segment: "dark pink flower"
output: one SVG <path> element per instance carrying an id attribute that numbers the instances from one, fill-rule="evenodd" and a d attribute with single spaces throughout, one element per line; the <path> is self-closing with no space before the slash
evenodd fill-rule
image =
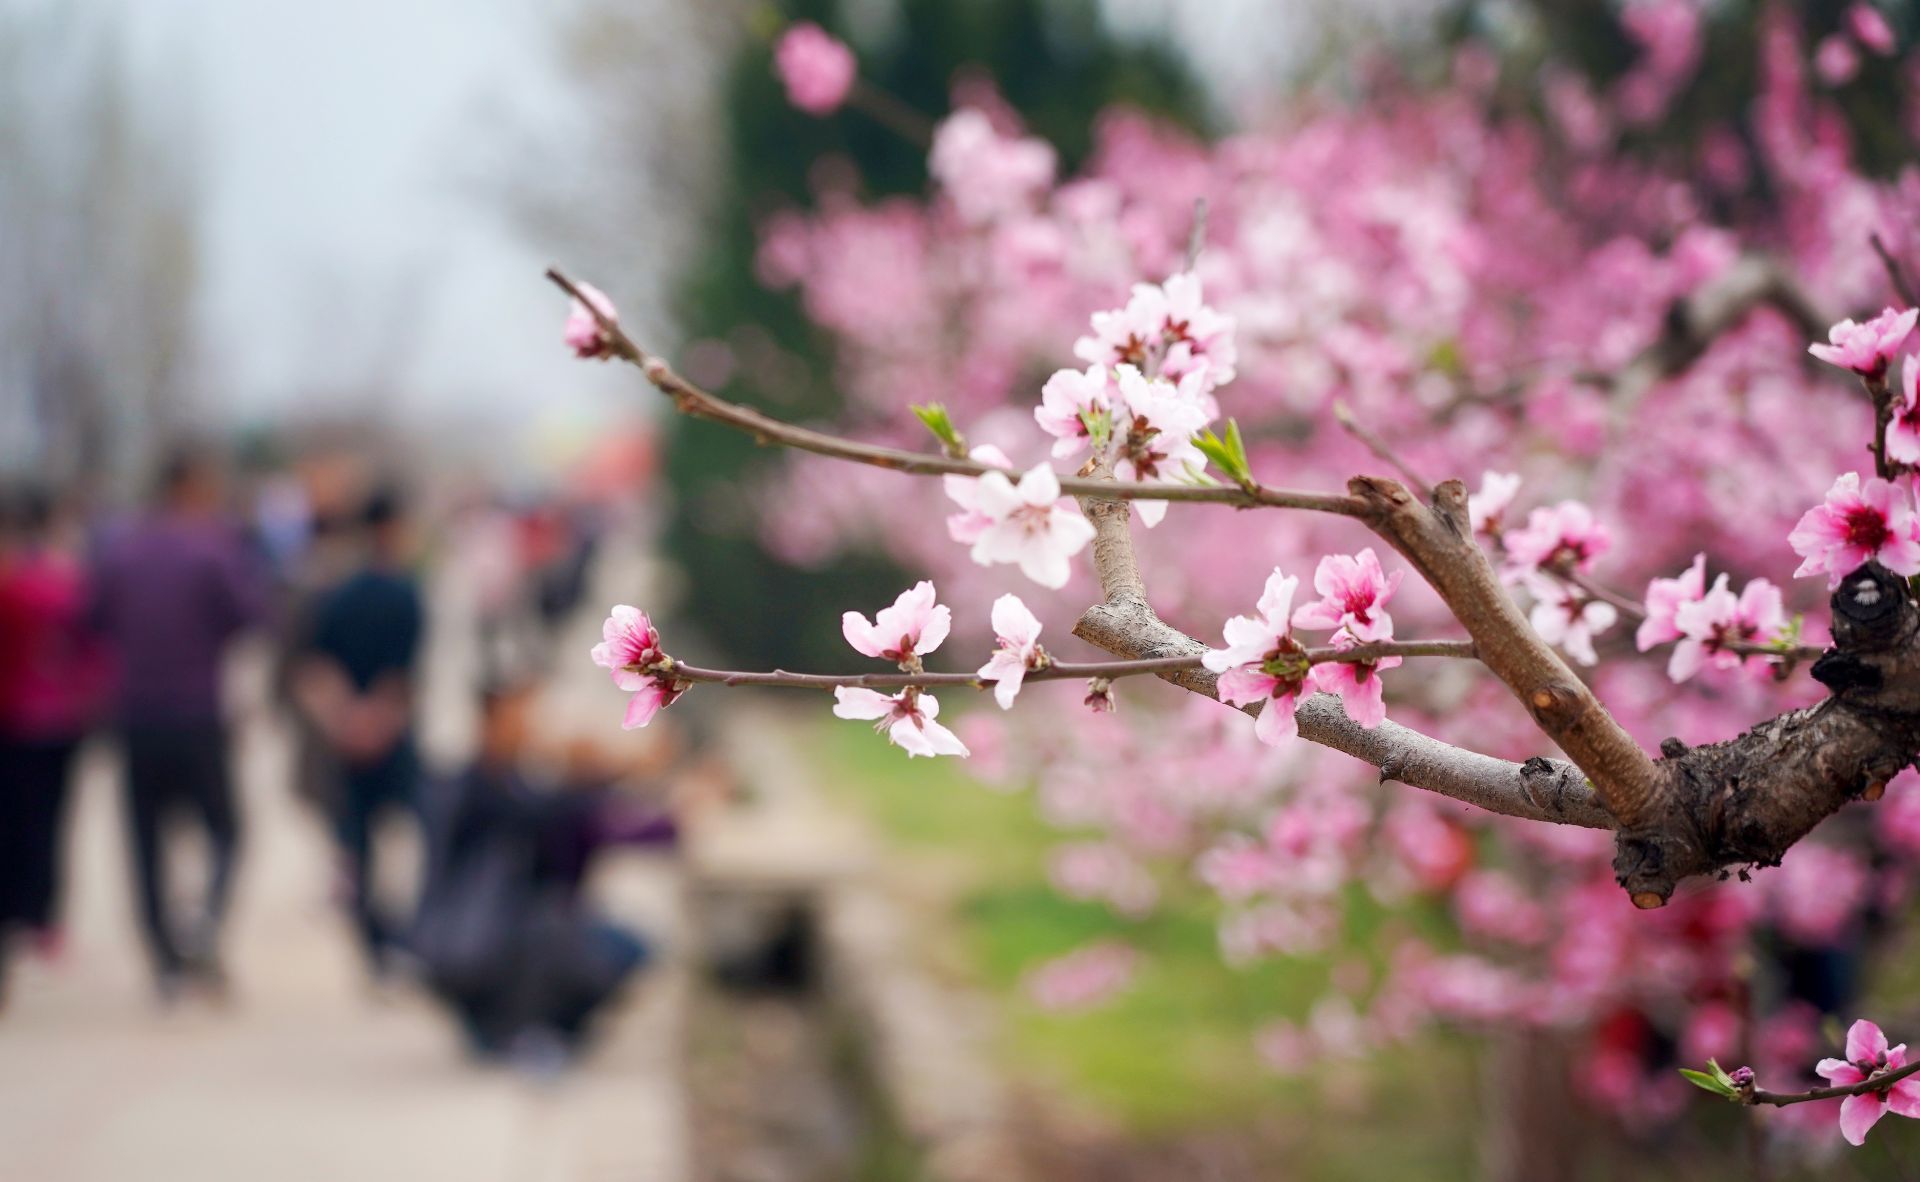
<path id="1" fill-rule="evenodd" d="M 1906 1045 L 1890 1046 L 1879 1026 L 1863 1018 L 1854 1022 L 1846 1035 L 1846 1060 L 1829 1058 L 1821 1060 L 1814 1070 L 1833 1086 L 1845 1087 L 1865 1083 L 1876 1074 L 1898 1070 L 1906 1065 Z M 1840 1108 L 1840 1125 L 1843 1136 L 1851 1145 L 1860 1146 L 1873 1125 L 1890 1110 L 1899 1116 L 1920 1117 L 1920 1080 L 1909 1077 L 1892 1084 L 1886 1091 L 1872 1091 L 1844 1098 Z"/>
<path id="2" fill-rule="evenodd" d="M 652 668 L 666 659 L 657 631 L 645 613 L 630 605 L 616 605 L 603 626 L 603 641 L 592 649 L 591 658 L 596 664 L 609 669 L 613 680 L 619 688 L 633 692 L 623 723 L 624 730 L 645 727 L 658 712 L 677 698 L 685 685 Z"/>
<path id="3" fill-rule="evenodd" d="M 1868 377 L 1883 376 L 1890 362 L 1920 319 L 1920 310 L 1911 309 L 1901 312 L 1888 307 L 1878 316 L 1864 323 L 1846 319 L 1829 329 L 1829 343 L 1809 345 L 1808 352 L 1819 359 Z"/>
<path id="4" fill-rule="evenodd" d="M 1837 588 L 1844 577 L 1869 560 L 1876 560 L 1893 572 L 1909 576 L 1920 572 L 1920 517 L 1916 517 L 1912 494 L 1907 484 L 1897 485 L 1876 477 L 1862 481 L 1858 473 L 1847 473 L 1837 478 L 1822 504 L 1806 512 L 1789 535 L 1789 544 L 1804 560 L 1795 573 L 1796 578 L 1826 572 L 1830 588 Z"/>
<path id="5" fill-rule="evenodd" d="M 1310 671 L 1310 680 L 1317 690 L 1338 695 L 1349 717 L 1366 729 L 1377 727 L 1385 718 L 1384 689 L 1379 675 L 1381 671 L 1398 667 L 1403 662 L 1401 657 L 1390 656 L 1367 662 L 1351 662 L 1331 661 L 1315 664 Z M 1333 645 L 1337 648 L 1351 648 L 1356 642 L 1344 631 L 1334 636 Z"/>
<path id="6" fill-rule="evenodd" d="M 1341 629 L 1355 640 L 1367 642 L 1391 640 L 1394 623 L 1385 608 L 1403 578 L 1403 571 L 1387 575 L 1370 546 L 1353 556 L 1331 554 L 1322 558 L 1315 571 L 1314 587 L 1322 599 L 1299 607 L 1291 620 L 1295 627 Z"/>

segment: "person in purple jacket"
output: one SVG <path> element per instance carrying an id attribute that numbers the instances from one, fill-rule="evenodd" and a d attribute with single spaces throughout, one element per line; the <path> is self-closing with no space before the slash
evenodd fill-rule
<path id="1" fill-rule="evenodd" d="M 153 507 L 104 533 L 95 556 L 95 616 L 117 659 L 120 675 L 114 710 L 125 751 L 125 798 L 139 917 L 162 1001 L 172 1001 L 186 984 L 224 988 L 216 948 L 240 841 L 220 683 L 229 642 L 264 615 L 266 582 L 238 525 L 223 516 L 224 484 L 218 462 L 210 453 L 182 448 L 161 467 Z M 190 921 L 171 913 L 165 848 L 168 828 L 185 817 L 204 828 L 211 864 L 203 910 Z"/>

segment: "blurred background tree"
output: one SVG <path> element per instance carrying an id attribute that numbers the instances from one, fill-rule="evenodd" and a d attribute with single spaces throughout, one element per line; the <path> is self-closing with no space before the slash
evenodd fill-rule
<path id="1" fill-rule="evenodd" d="M 595 271 L 616 277 L 632 267 L 673 268 L 684 277 L 662 308 L 639 307 L 637 317 L 669 320 L 678 340 L 717 343 L 737 361 L 722 374 L 699 373 L 730 398 L 794 419 L 830 418 L 842 408 L 833 386 L 831 342 L 804 318 L 794 293 L 771 291 L 754 278 L 757 231 L 764 218 L 783 207 L 811 203 L 824 161 L 866 196 L 921 192 L 926 185 L 925 144 L 855 109 L 817 120 L 788 104 L 771 65 L 772 41 L 790 21 L 811 20 L 849 41 L 860 54 L 860 77 L 928 126 L 951 108 L 950 86 L 967 67 L 976 67 L 1073 168 L 1090 151 L 1096 114 L 1116 102 L 1137 106 L 1197 128 L 1205 117 L 1201 90 L 1168 46 L 1129 44 L 1117 39 L 1092 0 L 910 0 L 856 8 L 822 0 L 798 0 L 788 6 L 645 13 L 641 5 L 590 2 L 575 15 L 561 49 L 568 74 L 588 95 L 608 174 L 583 198 L 581 178 L 516 184 L 515 196 L 541 227 L 595 252 Z M 891 596 L 898 573 L 878 555 L 844 555 L 827 570 L 795 571 L 762 546 L 755 490 L 781 458 L 732 433 L 675 420 L 667 423 L 663 488 L 672 489 L 663 543 L 700 606 L 699 618 L 730 621 L 727 633 L 703 638 L 710 654 L 746 664 L 828 663 L 845 657 L 836 631 L 819 626 L 843 606 Z M 679 200 L 705 212 L 697 233 L 685 240 L 625 232 L 660 204 Z M 680 122 L 685 139 L 635 134 L 635 122 Z M 636 313 L 622 291 L 623 317 Z"/>
<path id="2" fill-rule="evenodd" d="M 832 345 L 801 313 L 795 293 L 770 291 L 755 279 L 756 229 L 764 218 L 784 205 L 808 203 L 822 159 L 842 161 L 865 194 L 920 193 L 926 184 L 925 147 L 857 110 L 820 120 L 800 112 L 787 103 L 771 65 L 771 40 L 789 20 L 810 20 L 849 40 L 860 55 L 860 77 L 931 122 L 951 108 L 950 85 L 969 66 L 982 71 L 1037 133 L 1058 147 L 1069 170 L 1090 150 L 1095 116 L 1114 102 L 1131 104 L 1195 126 L 1201 120 L 1201 94 L 1172 51 L 1116 41 L 1092 0 L 997 0 L 959 5 L 943 0 L 903 0 L 875 21 L 851 23 L 830 0 L 805 0 L 778 12 L 763 8 L 732 61 L 725 84 L 726 157 L 703 243 L 686 275 L 678 316 L 687 338 L 726 341 L 741 360 L 722 389 L 725 396 L 797 419 L 832 419 L 842 407 L 832 381 Z M 845 658 L 837 631 L 819 626 L 846 604 L 884 601 L 899 580 L 884 558 L 847 554 L 826 569 L 795 572 L 761 547 L 752 489 L 779 458 L 738 435 L 681 421 L 674 422 L 664 470 L 677 499 L 664 544 L 697 592 L 703 618 L 731 621 L 727 635 L 708 638 L 727 658 L 750 664 L 832 664 Z"/>
<path id="3" fill-rule="evenodd" d="M 1901 44 L 1913 36 L 1920 9 L 1911 3 L 1882 3 L 1877 0 L 1728 0 L 1699 6 L 1700 40 L 1697 68 L 1691 68 L 1670 104 L 1640 125 L 1623 129 L 1621 149 L 1650 153 L 1697 150 L 1710 134 L 1728 130 L 1753 148 L 1749 118 L 1760 83 L 1759 70 L 1765 38 L 1783 20 L 1811 46 L 1832 46 L 1846 56 L 1845 76 L 1823 80 L 1844 116 L 1857 148 L 1857 164 L 1865 175 L 1888 178 L 1912 160 L 1911 140 L 1901 126 L 1901 60 L 1847 46 L 1849 11 L 1864 8 L 1878 13 Z M 1637 35 L 1632 10 L 1679 12 L 1683 6 L 1645 0 L 1522 0 L 1463 0 L 1439 24 L 1444 36 L 1455 44 L 1475 42 L 1496 48 L 1506 57 L 1502 80 L 1514 95 L 1539 105 L 1545 65 L 1574 69 L 1598 90 L 1616 85 L 1648 57 L 1651 43 L 1661 41 L 1659 19 L 1642 20 Z M 1427 47 L 1414 52 L 1430 68 L 1439 62 Z"/>
<path id="4" fill-rule="evenodd" d="M 56 5 L 16 9 L 0 16 L 0 198 L 0 434 L 0 471 L 104 492 L 123 491 L 139 478 L 154 442 L 178 430 L 186 417 L 199 258 L 193 135 L 175 105 L 139 97 L 111 21 L 99 10 Z"/>

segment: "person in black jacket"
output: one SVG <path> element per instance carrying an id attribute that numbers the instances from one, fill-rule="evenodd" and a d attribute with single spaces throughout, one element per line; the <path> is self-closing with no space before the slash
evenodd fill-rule
<path id="1" fill-rule="evenodd" d="M 416 580 L 406 564 L 407 522 L 398 493 L 383 488 L 370 495 L 360 513 L 363 553 L 361 564 L 314 601 L 302 652 L 293 660 L 294 696 L 335 771 L 328 805 L 347 890 L 347 903 L 370 968 L 377 980 L 388 975 L 399 926 L 375 896 L 374 835 L 384 815 L 413 813 L 420 770 L 414 735 L 415 674 L 425 627 L 424 608 Z"/>
<path id="2" fill-rule="evenodd" d="M 530 688 L 518 685 L 484 695 L 480 754 L 470 769 L 435 788 L 424 811 L 429 832 L 429 868 L 411 943 L 429 987 L 455 1011 L 471 1048 L 481 1058 L 509 1057 L 531 1067 L 562 1066 L 581 1045 L 593 1016 L 647 960 L 646 941 L 595 912 L 582 895 L 581 884 L 597 851 L 609 844 L 671 843 L 678 833 L 670 816 L 628 807 L 603 784 L 537 788 L 518 769 L 529 733 Z"/>

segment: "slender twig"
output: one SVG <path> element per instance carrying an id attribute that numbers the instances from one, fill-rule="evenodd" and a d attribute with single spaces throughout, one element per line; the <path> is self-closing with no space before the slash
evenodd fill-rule
<path id="1" fill-rule="evenodd" d="M 549 269 L 546 277 L 577 300 L 595 317 L 611 354 L 638 366 L 654 386 L 669 397 L 681 413 L 730 426 L 765 444 L 774 444 L 908 474 L 980 476 L 1000 469 L 976 461 L 863 443 L 782 422 L 751 408 L 722 400 L 686 380 L 662 359 L 643 350 L 591 302 L 584 299 L 578 287 L 557 269 Z M 1109 499 L 1221 504 L 1244 508 L 1267 507 L 1310 510 L 1352 517 L 1365 516 L 1368 507 L 1354 496 L 1272 488 L 1257 483 L 1250 486 L 1189 484 L 1166 482 L 1116 482 L 1063 475 L 1058 482 L 1065 495 L 1094 495 Z"/>
<path id="2" fill-rule="evenodd" d="M 1636 624 L 1645 619 L 1646 613 L 1642 603 L 1574 569 L 1571 563 L 1563 562 L 1547 569 L 1549 573 L 1591 597 L 1608 603 L 1630 622 Z M 1417 486 L 1426 489 L 1434 487 L 1386 442 L 1358 421 L 1344 402 L 1336 401 L 1333 408 L 1337 422 L 1378 457 L 1395 467 Z M 1782 659 L 1782 671 L 1790 671 L 1797 662 L 1817 659 L 1825 650 L 1817 647 L 1802 645 L 1786 649 L 1768 644 L 1726 639 L 1720 647 L 1741 656 L 1762 656 Z"/>
<path id="3" fill-rule="evenodd" d="M 1402 458 L 1378 435 L 1358 421 L 1345 401 L 1336 400 L 1333 406 L 1334 416 L 1339 425 L 1377 457 L 1391 465 L 1419 490 L 1430 493 L 1434 484 Z"/>
<path id="4" fill-rule="evenodd" d="M 1913 307 L 1920 304 L 1900 262 L 1893 255 L 1877 232 L 1869 234 L 1869 242 L 1886 270 L 1893 289 L 1906 306 Z"/>
<path id="5" fill-rule="evenodd" d="M 1809 1102 L 1834 1099 L 1885 1091 L 1894 1084 L 1920 1071 L 1920 1059 L 1900 1068 L 1871 1076 L 1858 1084 L 1824 1087 L 1796 1093 L 1778 1093 L 1755 1088 L 1743 1095 L 1743 1102 L 1754 1105 L 1768 1105 L 1780 1107 Z"/>
<path id="6" fill-rule="evenodd" d="M 1195 199 L 1193 218 L 1184 259 L 1184 271 L 1191 272 L 1196 269 L 1206 241 L 1209 209 L 1208 203 L 1205 197 Z"/>
<path id="7" fill-rule="evenodd" d="M 840 674 L 797 673 L 784 670 L 760 671 L 717 670 L 688 665 L 676 660 L 664 674 L 683 681 L 731 686 L 761 686 L 829 690 L 841 687 L 882 689 L 954 687 L 983 688 L 988 684 L 978 674 L 951 672 L 903 672 Z M 1026 673 L 1025 681 L 1037 681 L 1154 676 L 1193 671 L 1203 667 L 1200 654 L 1101 662 L 1051 661 Z M 1471 659 L 1476 655 L 1471 642 L 1452 640 L 1374 642 L 1345 649 L 1326 647 L 1305 650 L 1308 663 L 1373 663 L 1385 658 L 1430 657 Z"/>
<path id="8" fill-rule="evenodd" d="M 850 108 L 859 111 L 915 146 L 924 149 L 931 145 L 936 124 L 934 120 L 891 93 L 863 80 L 857 80 L 848 94 L 846 104 Z"/>
<path id="9" fill-rule="evenodd" d="M 1875 417 L 1874 430 L 1869 449 L 1874 458 L 1876 476 L 1885 480 L 1893 480 L 1911 466 L 1893 460 L 1887 453 L 1886 440 L 1888 429 L 1896 416 L 1893 391 L 1885 375 L 1862 375 L 1861 384 L 1874 409 Z"/>
<path id="10" fill-rule="evenodd" d="M 1564 564 L 1550 569 L 1550 573 L 1583 592 L 1615 607 L 1629 623 L 1638 624 L 1647 617 L 1642 603 Z M 1770 644 L 1728 639 L 1720 642 L 1720 648 L 1744 657 L 1757 656 L 1780 658 L 1790 664 L 1818 659 L 1825 651 L 1822 647 L 1799 645 L 1785 648 Z"/>

